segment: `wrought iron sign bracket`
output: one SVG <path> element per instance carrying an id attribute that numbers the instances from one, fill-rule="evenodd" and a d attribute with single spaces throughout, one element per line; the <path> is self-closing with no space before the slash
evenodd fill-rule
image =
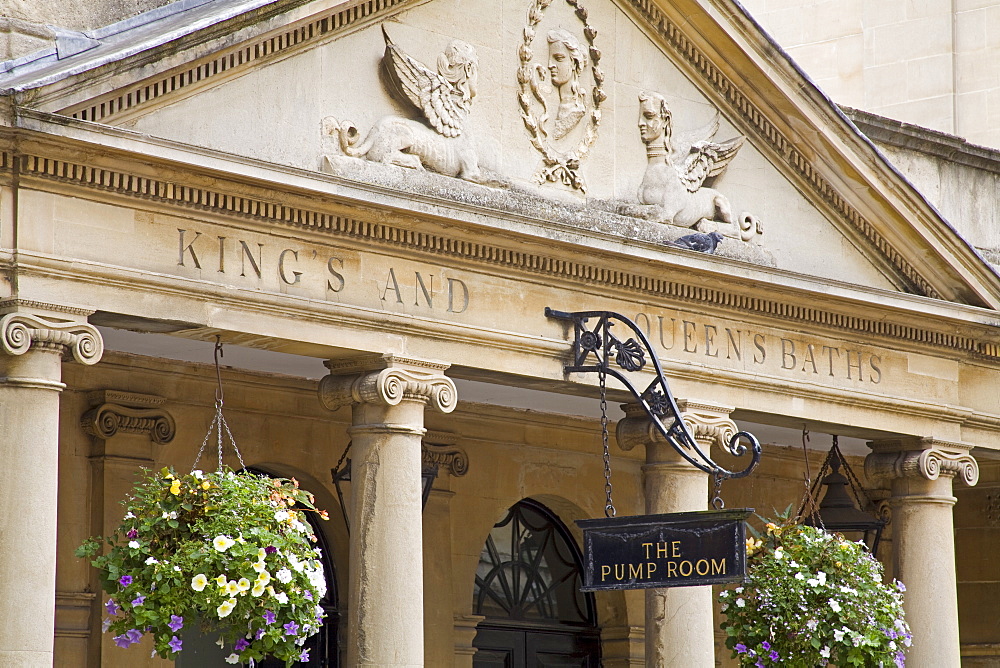
<path id="1" fill-rule="evenodd" d="M 546 317 L 572 322 L 574 326 L 573 363 L 564 368 L 567 373 L 596 373 L 616 378 L 629 389 L 664 439 L 689 463 L 699 469 L 714 476 L 718 485 L 724 479 L 744 477 L 751 473 L 760 461 L 761 447 L 758 439 L 748 432 L 738 432 L 727 442 L 726 451 L 737 458 L 749 453 L 752 459 L 743 470 L 729 470 L 717 463 L 698 443 L 683 419 L 663 373 L 658 358 L 644 333 L 633 321 L 617 313 L 608 311 L 562 312 L 546 307 L 545 312 Z M 653 379 L 643 390 L 631 381 L 647 367 L 647 361 L 652 365 Z M 619 323 L 629 330 L 627 338 L 616 336 L 611 328 Z"/>

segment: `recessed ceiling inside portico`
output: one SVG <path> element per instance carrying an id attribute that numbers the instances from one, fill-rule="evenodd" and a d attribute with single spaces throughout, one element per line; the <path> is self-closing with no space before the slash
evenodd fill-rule
<path id="1" fill-rule="evenodd" d="M 597 398 L 560 393 L 475 380 L 455 378 L 460 401 L 500 406 L 553 414 L 598 418 L 600 409 Z M 99 326 L 107 350 L 193 363 L 213 364 L 213 345 L 209 342 L 162 334 L 136 332 Z M 229 344 L 225 344 L 222 364 L 228 368 L 318 380 L 327 374 L 323 359 Z M 740 428 L 753 433 L 764 445 L 800 446 L 802 429 L 768 422 L 782 423 L 782 419 L 776 415 L 772 421 L 765 415 L 754 415 L 754 421 L 741 419 L 738 412 L 734 416 Z M 866 439 L 842 436 L 839 441 L 842 451 L 848 454 L 863 455 L 868 453 Z M 813 424 L 808 448 L 818 450 L 827 450 L 831 440 Z M 624 416 L 617 402 L 611 401 L 609 405 L 609 417 L 613 422 Z M 883 437 L 887 434 L 871 434 L 868 438 Z M 832 426 L 825 426 L 829 433 L 833 432 Z"/>

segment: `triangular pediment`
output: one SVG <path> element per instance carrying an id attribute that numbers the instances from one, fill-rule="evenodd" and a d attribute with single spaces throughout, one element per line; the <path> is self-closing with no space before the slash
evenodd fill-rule
<path id="1" fill-rule="evenodd" d="M 151 47 L 131 49 L 120 32 L 117 58 L 101 45 L 39 69 L 34 86 L 22 66 L 6 75 L 24 90 L 32 89 L 35 108 L 280 165 L 424 195 L 447 178 L 463 197 L 503 213 L 506 203 L 536 197 L 538 218 L 545 218 L 546 202 L 565 219 L 633 219 L 644 239 L 673 240 L 696 232 L 721 234 L 717 255 L 814 277 L 989 307 L 1000 305 L 998 277 L 732 2 L 682 0 L 524 0 L 517 2 L 446 0 L 415 2 L 371 0 L 362 3 L 278 2 L 240 14 L 229 1 L 219 21 L 211 22 L 212 1 L 199 6 L 204 27 L 156 44 L 158 21 L 136 22 Z"/>

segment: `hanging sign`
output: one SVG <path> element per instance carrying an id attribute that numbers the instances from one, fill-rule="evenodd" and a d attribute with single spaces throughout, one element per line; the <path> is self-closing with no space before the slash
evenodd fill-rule
<path id="1" fill-rule="evenodd" d="M 754 509 L 733 509 L 729 510 L 650 515 L 576 521 L 583 531 L 584 566 L 582 591 L 593 591 L 705 585 L 744 581 L 746 562 L 745 521 Z"/>

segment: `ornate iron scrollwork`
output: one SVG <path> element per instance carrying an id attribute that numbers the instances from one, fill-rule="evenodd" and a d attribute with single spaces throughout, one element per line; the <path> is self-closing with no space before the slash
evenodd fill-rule
<path id="1" fill-rule="evenodd" d="M 564 312 L 546 308 L 546 317 L 574 322 L 573 364 L 564 367 L 567 373 L 603 372 L 616 378 L 630 390 L 662 436 L 693 466 L 720 479 L 745 477 L 756 467 L 760 460 L 761 448 L 758 439 L 748 432 L 738 432 L 729 439 L 726 449 L 733 456 L 740 457 L 750 453 L 751 461 L 745 469 L 736 471 L 729 470 L 712 460 L 710 454 L 702 449 L 683 420 L 654 351 L 646 336 L 635 323 L 620 314 L 608 311 Z M 635 374 L 647 367 L 647 361 L 652 364 L 653 380 L 641 391 L 626 374 Z M 623 340 L 612 332 L 612 327 L 619 323 L 627 327 L 631 336 Z M 592 320 L 596 321 L 592 327 L 587 327 Z"/>

